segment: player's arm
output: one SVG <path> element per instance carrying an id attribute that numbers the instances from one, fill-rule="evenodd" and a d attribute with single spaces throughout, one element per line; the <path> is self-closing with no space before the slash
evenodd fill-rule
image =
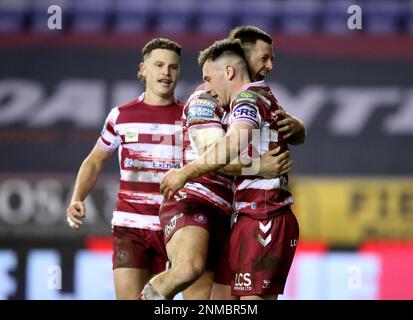
<path id="1" fill-rule="evenodd" d="M 291 170 L 293 162 L 289 157 L 289 151 L 287 150 L 280 154 L 280 147 L 278 147 L 268 151 L 259 158 L 254 160 L 249 164 L 243 166 L 240 162 L 236 164 L 229 164 L 223 168 L 219 170 L 221 172 L 227 175 L 234 176 L 260 176 L 264 178 L 271 178 L 279 176 L 287 173 Z M 247 170 L 245 169 L 258 168 L 258 172 L 251 170 Z"/>
<path id="2" fill-rule="evenodd" d="M 187 181 L 203 175 L 210 172 L 215 171 L 224 167 L 237 157 L 239 156 L 239 149 L 244 150 L 243 146 L 247 146 L 252 136 L 252 126 L 246 123 L 239 123 L 232 125 L 226 135 L 217 142 L 212 145 L 201 155 L 195 160 L 189 163 L 179 170 L 175 169 L 169 170 L 160 183 L 160 192 L 168 199 L 178 190 L 182 188 Z M 242 130 L 244 134 L 241 134 Z"/>
<path id="3" fill-rule="evenodd" d="M 289 160 L 289 155 L 288 150 L 279 155 L 280 148 L 276 148 L 269 151 L 258 159 L 252 161 L 255 163 L 243 163 L 239 157 L 235 159 L 231 163 L 220 169 L 218 171 L 224 174 L 232 176 L 247 175 L 257 175 L 263 177 L 275 177 L 281 175 L 290 171 L 293 162 Z M 205 127 L 201 124 L 190 128 L 192 140 L 200 154 L 204 153 L 209 147 L 225 136 L 225 132 L 221 126 Z M 253 168 L 258 169 L 258 172 L 253 170 L 246 170 Z"/>
<path id="4" fill-rule="evenodd" d="M 278 131 L 283 134 L 282 138 L 287 139 L 288 144 L 295 145 L 303 144 L 305 140 L 306 134 L 306 130 L 304 122 L 300 119 L 291 115 L 281 108 L 281 109 L 274 112 L 278 115 L 281 115 L 283 119 L 276 122 L 279 127 Z"/>
<path id="5" fill-rule="evenodd" d="M 95 185 L 98 178 L 105 164 L 115 152 L 107 152 L 103 150 L 96 144 L 90 153 L 85 159 L 81 165 L 77 176 L 74 189 L 70 203 L 67 209 L 67 216 L 69 224 L 73 229 L 78 230 L 85 216 L 86 212 L 85 206 L 83 202 Z"/>

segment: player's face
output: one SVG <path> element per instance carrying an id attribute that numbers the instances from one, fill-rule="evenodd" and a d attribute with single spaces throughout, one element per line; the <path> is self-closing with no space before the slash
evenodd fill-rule
<path id="1" fill-rule="evenodd" d="M 174 96 L 174 90 L 176 86 L 179 74 L 180 66 L 180 58 L 178 54 L 172 50 L 162 49 L 154 49 L 141 65 L 141 73 L 145 78 L 146 86 L 146 90 L 151 92 L 157 96 L 164 98 L 169 98 Z"/>
<path id="2" fill-rule="evenodd" d="M 225 105 L 229 103 L 226 97 L 227 96 L 226 92 L 227 82 L 225 78 L 225 72 L 221 66 L 217 63 L 207 60 L 204 64 L 202 69 L 203 73 L 203 77 L 205 85 L 205 91 L 210 94 L 214 96 L 218 101 L 220 105 Z"/>
<path id="3" fill-rule="evenodd" d="M 273 63 L 274 55 L 272 45 L 269 44 L 261 40 L 257 40 L 255 44 L 248 49 L 248 53 L 246 57 L 249 65 L 251 77 L 252 81 L 257 81 L 264 80 L 266 76 L 273 68 Z"/>

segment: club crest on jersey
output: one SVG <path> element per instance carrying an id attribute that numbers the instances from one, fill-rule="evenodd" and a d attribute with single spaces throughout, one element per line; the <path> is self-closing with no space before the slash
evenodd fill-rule
<path id="1" fill-rule="evenodd" d="M 271 280 L 263 280 L 262 284 L 262 288 L 265 289 L 270 288 L 271 284 Z"/>
<path id="2" fill-rule="evenodd" d="M 257 117 L 257 110 L 255 106 L 250 104 L 243 104 L 236 106 L 233 111 L 232 115 L 234 119 L 241 117 L 246 117 L 256 119 Z"/>
<path id="3" fill-rule="evenodd" d="M 139 133 L 139 129 L 137 128 L 128 128 L 125 134 L 125 142 L 136 142 L 138 141 Z"/>
<path id="4" fill-rule="evenodd" d="M 205 224 L 207 221 L 207 219 L 205 215 L 200 214 L 196 214 L 193 216 L 193 220 L 199 223 Z"/>

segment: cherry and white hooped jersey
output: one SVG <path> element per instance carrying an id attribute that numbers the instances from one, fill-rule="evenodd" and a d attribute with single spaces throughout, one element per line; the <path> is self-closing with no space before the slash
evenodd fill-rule
<path id="1" fill-rule="evenodd" d="M 240 153 L 253 159 L 258 157 L 268 151 L 279 146 L 281 147 L 280 154 L 288 149 L 287 141 L 278 136 L 278 127 L 276 123 L 280 118 L 274 112 L 280 108 L 277 101 L 273 95 L 270 89 L 263 80 L 245 85 L 242 90 L 231 102 L 230 117 L 229 122 L 230 126 L 239 123 L 247 124 L 251 126 L 253 130 L 252 140 L 247 149 Z M 284 175 L 280 177 L 267 179 L 256 176 L 239 176 L 235 178 L 235 188 L 234 203 L 235 211 L 241 213 L 249 215 L 257 219 L 265 219 L 280 214 L 295 201 L 287 189 L 288 181 L 288 176 Z"/>
<path id="2" fill-rule="evenodd" d="M 204 149 L 224 136 L 228 122 L 228 113 L 224 108 L 220 107 L 215 99 L 204 91 L 201 84 L 189 98 L 184 108 L 182 120 L 183 120 L 184 146 L 184 164 L 197 159 Z M 179 191 L 177 197 L 184 197 L 187 193 L 202 199 L 218 207 L 227 214 L 233 214 L 233 178 L 216 172 L 212 172 L 191 180 L 185 184 L 184 188 Z"/>
<path id="3" fill-rule="evenodd" d="M 180 120 L 183 108 L 183 103 L 175 102 L 167 106 L 156 106 L 143 103 L 143 94 L 139 99 L 135 99 L 121 106 L 113 108 L 107 117 L 97 145 L 106 152 L 113 152 L 117 149 L 118 153 L 120 172 L 120 183 L 116 208 L 113 214 L 112 225 L 152 230 L 161 230 L 158 213 L 163 198 L 159 190 L 159 181 L 170 168 L 180 168 L 182 164 L 182 124 Z"/>

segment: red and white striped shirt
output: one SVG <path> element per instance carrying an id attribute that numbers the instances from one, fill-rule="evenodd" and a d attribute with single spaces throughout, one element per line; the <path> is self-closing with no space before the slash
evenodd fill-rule
<path id="1" fill-rule="evenodd" d="M 280 119 L 274 112 L 280 108 L 269 87 L 262 81 L 258 81 L 244 86 L 242 90 L 231 102 L 230 125 L 240 123 L 249 124 L 257 133 L 249 145 L 247 151 L 249 156 L 253 158 L 257 157 L 274 148 L 280 145 L 282 153 L 289 148 L 286 140 L 278 137 L 278 127 L 276 123 Z M 261 177 L 256 177 L 238 176 L 235 180 L 235 193 L 234 197 L 235 201 L 234 205 L 237 212 L 249 215 L 254 218 L 259 219 L 265 219 L 280 214 L 295 201 L 287 190 L 288 180 L 288 176 L 284 175 L 280 177 L 265 179 Z M 252 152 L 253 148 L 259 154 L 255 156 Z"/>
<path id="2" fill-rule="evenodd" d="M 178 101 L 166 106 L 159 106 L 149 105 L 143 102 L 143 94 L 140 99 L 135 99 L 121 106 L 113 108 L 106 119 L 101 135 L 97 143 L 99 147 L 108 152 L 118 151 L 120 174 L 120 183 L 116 208 L 113 214 L 112 225 L 152 230 L 161 230 L 158 213 L 163 197 L 159 191 L 159 183 L 165 172 L 172 168 L 180 168 L 182 164 L 182 124 L 180 120 L 183 108 L 183 104 Z"/>
<path id="3" fill-rule="evenodd" d="M 218 105 L 216 100 L 211 96 L 203 91 L 203 87 L 201 84 L 188 100 L 184 108 L 183 117 L 184 149 L 184 164 L 197 159 L 203 150 L 197 150 L 200 145 L 206 146 L 207 142 L 203 143 L 195 140 L 205 139 L 206 142 L 212 136 L 212 142 L 216 139 L 224 136 L 228 121 L 228 112 L 223 108 Z M 195 196 L 218 207 L 227 214 L 233 214 L 233 208 L 232 204 L 233 198 L 233 178 L 216 172 L 212 172 L 189 181 L 185 185 L 179 192 L 181 196 L 187 193 Z"/>

